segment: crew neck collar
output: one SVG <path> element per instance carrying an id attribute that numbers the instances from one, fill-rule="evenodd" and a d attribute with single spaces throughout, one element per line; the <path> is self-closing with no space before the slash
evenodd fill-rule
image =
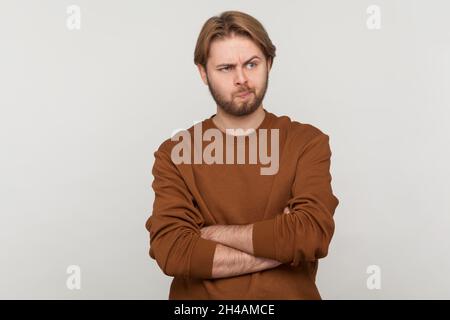
<path id="1" fill-rule="evenodd" d="M 264 108 L 263 108 L 265 115 L 261 123 L 255 128 L 253 133 L 258 131 L 259 129 L 268 128 L 271 118 L 271 113 Z M 239 137 L 239 135 L 231 135 L 225 132 L 217 126 L 216 125 L 212 119 L 215 115 L 216 114 L 212 114 L 209 118 L 205 120 L 205 122 L 207 129 L 212 128 L 217 129 L 225 135 L 230 135 L 230 136 Z M 246 135 L 242 135 L 244 136 L 248 136 L 252 134 L 251 132 L 250 134 Z"/>

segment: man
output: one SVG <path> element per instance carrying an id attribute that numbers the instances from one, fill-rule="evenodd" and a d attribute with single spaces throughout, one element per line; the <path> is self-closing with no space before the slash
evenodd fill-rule
<path id="1" fill-rule="evenodd" d="M 194 61 L 217 106 L 217 113 L 174 137 L 163 142 L 155 153 L 155 162 L 153 168 L 155 197 L 152 214 L 147 221 L 146 227 L 150 234 L 150 254 L 165 274 L 174 277 L 168 299 L 321 299 L 315 281 L 319 258 L 325 257 L 334 231 L 334 212 L 339 203 L 331 188 L 329 136 L 314 126 L 293 121 L 288 116 L 278 116 L 266 110 L 262 104 L 267 89 L 269 74 L 275 55 L 275 48 L 262 25 L 253 17 L 239 11 L 228 11 L 206 21 L 198 37 Z M 275 164 L 267 168 L 269 152 L 271 161 L 277 159 Z M 260 161 L 255 162 L 255 150 L 259 151 Z M 228 144 L 238 139 L 242 144 Z"/>

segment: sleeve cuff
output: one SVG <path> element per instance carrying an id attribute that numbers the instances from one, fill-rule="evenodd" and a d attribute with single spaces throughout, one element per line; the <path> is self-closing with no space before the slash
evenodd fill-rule
<path id="1" fill-rule="evenodd" d="M 272 259 L 277 260 L 275 247 L 274 234 L 274 219 L 269 219 L 267 220 L 259 221 L 253 224 L 253 232 L 252 236 L 253 244 L 254 256 L 268 258 Z"/>
<path id="2" fill-rule="evenodd" d="M 190 269 L 190 277 L 195 278 L 208 279 L 212 277 L 212 271 L 214 255 L 217 243 L 203 238 L 199 237 L 194 248 L 191 256 Z"/>

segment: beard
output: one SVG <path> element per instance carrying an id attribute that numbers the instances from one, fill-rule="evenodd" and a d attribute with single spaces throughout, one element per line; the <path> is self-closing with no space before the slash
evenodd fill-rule
<path id="1" fill-rule="evenodd" d="M 268 85 L 268 72 L 266 72 L 266 77 L 265 82 L 261 91 L 259 94 L 256 94 L 255 90 L 247 87 L 242 87 L 240 92 L 250 92 L 248 97 L 245 99 L 241 99 L 238 97 L 234 97 L 230 100 L 228 100 L 216 90 L 209 80 L 207 75 L 208 88 L 218 107 L 228 114 L 235 116 L 245 116 L 253 113 L 261 104 L 264 98 Z M 242 101 L 235 101 L 240 100 Z"/>

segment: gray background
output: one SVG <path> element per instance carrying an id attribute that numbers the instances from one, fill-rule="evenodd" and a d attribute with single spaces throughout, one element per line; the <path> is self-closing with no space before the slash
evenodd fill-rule
<path id="1" fill-rule="evenodd" d="M 216 107 L 193 62 L 193 51 L 200 28 L 209 17 L 230 9 L 245 11 L 262 21 L 278 50 L 263 107 L 278 115 L 287 115 L 300 122 L 313 124 L 329 135 L 332 151 L 332 186 L 341 203 L 335 213 L 336 231 L 328 256 L 320 262 L 317 284 L 324 299 L 387 299 L 450 298 L 449 209 L 450 116 L 450 26 L 448 1 L 362 1 L 236 1 L 0 1 L 0 137 L 1 141 L 0 174 L 0 298 L 43 299 L 167 299 L 170 281 L 148 255 L 149 239 L 144 223 L 151 213 L 153 198 L 151 169 L 156 148 L 177 129 L 186 128 L 215 113 Z M 72 3 L 81 7 L 81 30 L 70 31 L 66 26 L 66 7 Z M 68 265 L 79 265 L 81 269 L 81 290 L 69 290 L 66 286 Z M 368 30 L 366 8 L 373 4 L 381 7 L 381 30 Z M 366 284 L 370 264 L 381 268 L 381 290 L 369 290 Z"/>

